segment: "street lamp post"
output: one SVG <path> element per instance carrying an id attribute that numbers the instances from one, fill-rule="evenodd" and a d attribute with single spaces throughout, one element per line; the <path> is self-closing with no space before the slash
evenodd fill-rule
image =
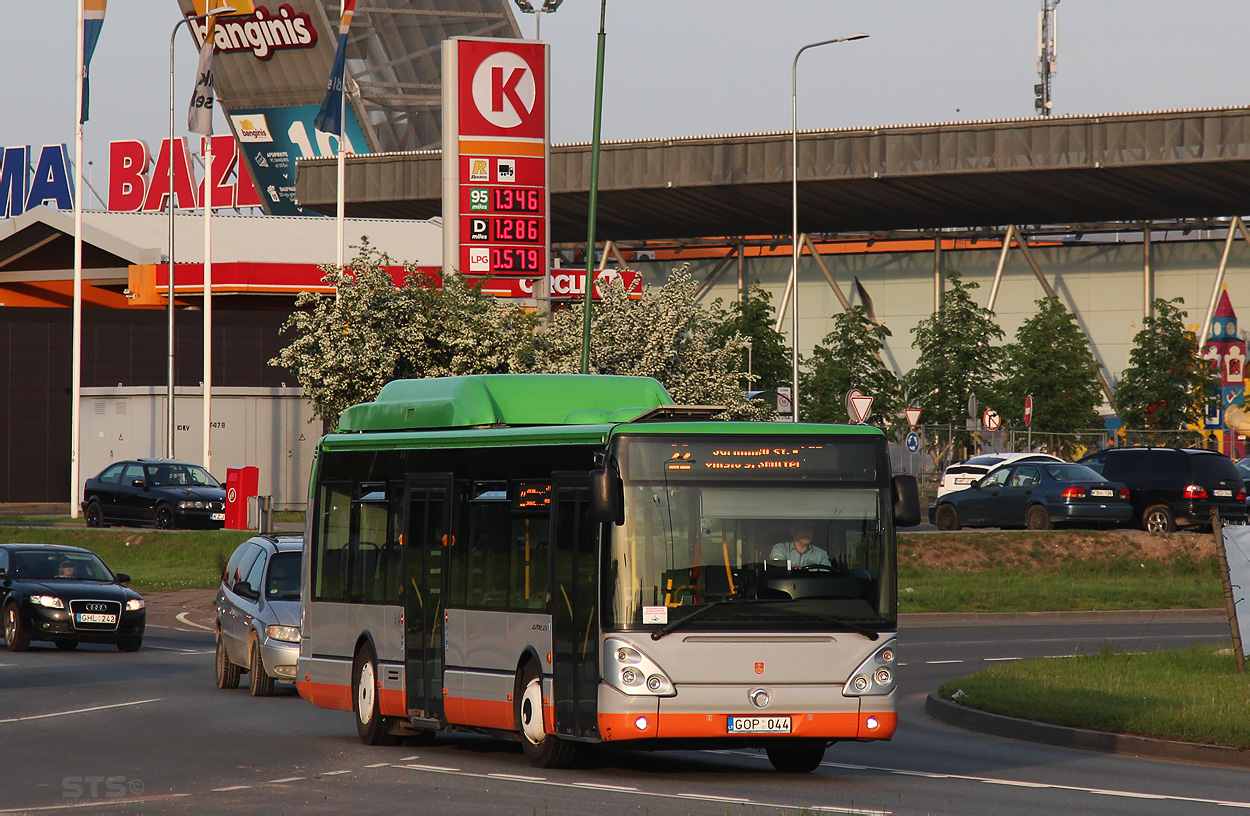
<path id="1" fill-rule="evenodd" d="M 868 34 L 861 32 L 843 37 L 807 44 L 802 47 L 796 52 L 792 65 L 792 248 L 791 297 L 792 388 L 791 399 L 792 422 L 799 422 L 798 285 L 798 263 L 800 254 L 798 224 L 797 171 L 797 66 L 799 58 L 804 51 L 815 47 L 867 38 Z"/>
<path id="2" fill-rule="evenodd" d="M 541 15 L 545 13 L 550 13 L 555 12 L 564 0 L 545 0 L 539 8 L 535 8 L 530 0 L 514 0 L 521 12 L 534 14 L 536 18 L 536 40 L 541 40 Z"/>
<path id="3" fill-rule="evenodd" d="M 167 341 L 168 349 L 167 372 L 166 447 L 166 457 L 174 458 L 175 416 L 174 406 L 175 392 L 175 337 L 174 333 L 175 289 L 174 256 L 175 234 L 175 163 L 175 69 L 174 60 L 176 35 L 179 28 L 184 24 L 225 13 L 233 13 L 235 9 L 229 6 L 224 6 L 200 15 L 186 16 L 179 20 L 172 29 L 169 47 L 169 137 L 167 202 L 168 212 L 168 300 Z M 211 183 L 207 180 L 205 186 L 206 195 L 210 193 Z M 209 174 L 206 167 L 206 179 Z"/>

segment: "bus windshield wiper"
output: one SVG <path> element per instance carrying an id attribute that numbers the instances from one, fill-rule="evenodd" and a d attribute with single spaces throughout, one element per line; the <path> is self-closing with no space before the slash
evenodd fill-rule
<path id="1" fill-rule="evenodd" d="M 796 599 L 790 598 L 753 599 L 734 601 L 716 601 L 702 605 L 684 617 L 670 622 L 651 633 L 652 640 L 658 640 L 690 621 L 717 607 L 729 605 L 784 604 L 809 600 L 838 599 L 840 596 L 815 596 Z M 880 635 L 873 629 L 838 618 L 829 616 L 819 616 L 822 620 L 839 625 L 855 633 L 863 635 L 872 641 L 878 640 Z"/>
<path id="2" fill-rule="evenodd" d="M 651 633 L 652 640 L 658 640 L 690 621 L 701 616 L 712 609 L 722 606 L 731 605 L 735 606 L 742 605 L 793 603 L 795 599 L 785 598 L 771 598 L 767 599 L 752 599 L 733 601 L 721 600 L 703 604 L 686 616 L 668 623 Z"/>

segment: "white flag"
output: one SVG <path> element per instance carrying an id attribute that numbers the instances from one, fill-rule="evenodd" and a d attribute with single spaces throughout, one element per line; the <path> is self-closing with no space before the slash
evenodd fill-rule
<path id="1" fill-rule="evenodd" d="M 212 120 L 214 101 L 212 66 L 214 49 L 215 25 L 215 18 L 209 18 L 203 45 L 201 46 L 197 70 L 197 81 L 190 101 L 187 127 L 190 132 L 211 136 L 213 131 Z"/>

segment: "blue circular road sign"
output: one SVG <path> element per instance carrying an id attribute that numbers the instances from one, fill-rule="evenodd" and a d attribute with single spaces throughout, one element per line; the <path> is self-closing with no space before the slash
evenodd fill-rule
<path id="1" fill-rule="evenodd" d="M 906 446 L 908 451 L 914 453 L 918 451 L 920 444 L 918 433 L 914 432 L 910 432 L 906 438 Z"/>

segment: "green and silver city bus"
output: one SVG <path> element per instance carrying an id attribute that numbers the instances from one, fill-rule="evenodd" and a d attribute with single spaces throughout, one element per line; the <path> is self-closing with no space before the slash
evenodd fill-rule
<path id="1" fill-rule="evenodd" d="M 459 729 L 519 739 L 529 760 L 542 768 L 568 765 L 584 744 L 612 742 L 651 748 L 761 746 L 780 770 L 812 770 L 832 741 L 889 739 L 896 729 L 896 528 L 920 522 L 915 479 L 890 474 L 886 438 L 870 426 L 715 421 L 713 408 L 675 405 L 660 383 L 648 378 L 564 375 L 491 375 L 391 382 L 375 401 L 347 409 L 337 430 L 321 439 L 311 479 L 302 595 L 303 627 L 297 677 L 300 694 L 320 707 L 354 711 L 361 740 L 374 745 Z M 807 567 L 774 553 L 796 521 L 813 528 L 811 544 L 828 557 Z"/>

